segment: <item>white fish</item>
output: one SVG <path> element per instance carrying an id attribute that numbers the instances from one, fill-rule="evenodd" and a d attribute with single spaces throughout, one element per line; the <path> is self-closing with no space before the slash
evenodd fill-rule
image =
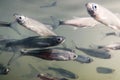
<path id="1" fill-rule="evenodd" d="M 86 6 L 88 12 L 90 16 L 94 18 L 94 19 L 107 26 L 111 27 L 111 28 L 116 30 L 120 30 L 120 19 L 113 13 L 107 9 L 98 4 L 94 3 L 87 3 Z"/>
<path id="2" fill-rule="evenodd" d="M 99 49 L 104 48 L 102 49 L 111 50 L 120 50 L 120 42 L 115 42 L 117 43 L 114 43 L 102 46 L 98 46 Z"/>
<path id="3" fill-rule="evenodd" d="M 95 25 L 99 24 L 99 22 L 90 17 L 81 17 L 83 18 L 78 17 L 74 17 L 73 19 L 62 21 L 63 20 L 59 20 L 58 25 L 69 25 L 74 26 L 74 29 L 79 28 L 87 28 L 97 26 Z M 55 19 L 52 15 L 51 17 L 55 24 L 57 23 L 55 23 L 57 19 L 55 21 Z"/>
<path id="4" fill-rule="evenodd" d="M 36 33 L 41 36 L 56 36 L 56 34 L 52 31 L 44 24 L 40 22 L 38 22 L 38 21 L 31 18 L 25 17 L 27 16 L 20 15 L 16 13 L 14 15 L 16 20 L 19 24 L 32 31 Z"/>

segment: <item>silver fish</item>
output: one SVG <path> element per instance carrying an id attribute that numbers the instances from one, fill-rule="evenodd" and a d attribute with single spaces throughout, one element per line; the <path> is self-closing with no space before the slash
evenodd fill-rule
<path id="1" fill-rule="evenodd" d="M 113 13 L 111 11 L 100 5 L 95 3 L 87 3 L 86 6 L 88 12 L 90 16 L 94 18 L 96 20 L 105 25 L 110 27 L 111 28 L 116 30 L 120 30 L 120 19 Z"/>
<path id="2" fill-rule="evenodd" d="M 60 20 L 59 25 L 71 25 L 77 28 L 84 28 L 95 27 L 98 23 L 99 25 L 99 22 L 90 17 L 86 17 L 80 18 L 81 17 L 76 17 L 76 18 L 69 20 L 61 21 Z"/>
<path id="3" fill-rule="evenodd" d="M 44 24 L 40 22 L 38 22 L 38 21 L 28 17 L 21 15 L 20 15 L 16 13 L 12 16 L 15 16 L 16 21 L 21 25 L 30 30 L 36 33 L 41 36 L 56 36 L 56 34 L 52 31 Z"/>
<path id="4" fill-rule="evenodd" d="M 115 42 L 117 43 L 107 44 L 109 45 L 98 46 L 98 49 L 102 49 L 111 50 L 120 50 L 120 42 Z"/>
<path id="5" fill-rule="evenodd" d="M 74 60 L 75 59 L 78 57 L 77 54 L 76 54 L 73 52 L 67 51 L 69 50 L 57 49 L 58 48 L 54 49 L 56 48 L 52 48 L 50 49 L 45 49 L 31 50 L 21 50 L 21 54 L 24 55 L 28 55 L 33 56 L 47 60 L 51 60 L 62 61 Z"/>

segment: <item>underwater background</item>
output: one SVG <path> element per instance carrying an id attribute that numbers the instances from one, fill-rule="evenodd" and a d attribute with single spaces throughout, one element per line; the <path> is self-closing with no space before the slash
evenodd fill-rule
<path id="1" fill-rule="evenodd" d="M 57 68 L 57 69 L 61 68 L 72 72 L 78 76 L 78 79 L 67 78 L 70 80 L 119 80 L 120 78 L 120 52 L 119 50 L 117 51 L 112 51 L 110 52 L 111 56 L 111 59 L 102 59 L 89 56 L 95 61 L 87 64 L 83 64 L 78 62 L 72 61 L 50 61 L 37 58 L 30 56 L 23 56 L 14 61 L 10 66 L 11 71 L 6 75 L 0 75 L 0 80 L 41 80 L 35 76 L 39 73 L 48 73 L 54 76 L 55 77 L 65 77 L 53 70 L 50 70 L 51 66 L 53 68 Z M 13 14 L 15 13 L 19 13 L 45 23 L 52 23 L 50 16 L 54 16 L 61 20 L 64 20 L 71 19 L 75 16 L 80 17 L 85 17 L 89 16 L 85 7 L 86 2 L 93 2 L 99 4 L 100 4 L 115 13 L 120 13 L 120 4 L 119 6 L 120 1 L 118 0 L 57 0 L 57 5 L 52 7 L 41 8 L 39 7 L 53 2 L 56 0 L 0 0 L 0 21 L 12 22 L 14 19 Z M 73 26 L 69 26 L 65 25 L 60 26 L 56 29 L 53 31 L 58 35 L 66 37 L 66 39 L 65 43 L 67 47 L 73 49 L 74 47 L 75 46 L 71 43 L 72 39 L 78 46 L 88 48 L 90 44 L 102 45 L 111 43 L 116 42 L 120 42 L 120 37 L 112 36 L 107 37 L 103 39 L 104 33 L 115 31 L 111 29 L 101 24 L 101 25 L 91 28 L 79 28 L 76 30 L 73 29 Z M 4 27 L 0 27 L 0 35 L 2 35 L 11 39 L 20 39 L 24 37 L 33 36 L 37 35 L 36 34 L 26 29 L 18 24 L 15 24 L 15 25 L 21 33 L 23 35 L 18 35 L 15 31 L 9 28 Z M 3 51 L 0 55 L 0 63 L 6 64 L 13 54 L 13 53 Z M 115 70 L 113 73 L 107 74 L 101 74 L 96 71 L 96 67 L 106 67 L 111 68 Z M 86 55 L 86 54 L 80 51 L 76 50 L 76 53 L 79 54 Z M 34 66 L 33 70 L 30 66 L 31 64 L 33 68 Z"/>

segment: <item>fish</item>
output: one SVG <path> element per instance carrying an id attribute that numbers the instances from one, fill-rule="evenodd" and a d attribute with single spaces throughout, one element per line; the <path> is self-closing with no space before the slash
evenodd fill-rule
<path id="1" fill-rule="evenodd" d="M 85 5 L 87 9 L 88 14 L 96 20 L 101 23 L 104 24 L 104 25 L 109 27 L 115 30 L 120 30 L 120 19 L 112 12 L 106 8 L 101 5 L 94 3 L 89 3 L 91 2 L 85 4 Z"/>
<path id="2" fill-rule="evenodd" d="M 50 16 L 54 24 L 53 26 L 55 30 L 57 28 L 61 25 L 69 25 L 73 26 L 75 30 L 79 28 L 85 28 L 94 27 L 99 24 L 101 24 L 99 22 L 90 17 L 74 17 L 73 19 L 67 20 L 59 20 L 55 17 L 54 16 Z"/>
<path id="3" fill-rule="evenodd" d="M 81 55 L 77 55 L 79 56 L 74 60 L 81 63 L 90 63 L 94 60 L 92 58 Z"/>
<path id="4" fill-rule="evenodd" d="M 0 21 L 0 27 L 5 27 L 10 28 L 16 32 L 20 35 L 22 34 L 18 31 L 18 30 L 16 26 L 14 26 L 12 25 L 16 23 L 14 22 L 10 22 Z"/>
<path id="5" fill-rule="evenodd" d="M 41 79 L 39 80 L 69 80 L 67 78 L 63 78 L 53 77 L 49 77 L 49 75 L 47 74 L 38 74 L 37 77 Z"/>
<path id="6" fill-rule="evenodd" d="M 99 50 L 100 49 L 111 50 L 120 50 L 120 42 L 115 42 L 117 43 L 114 43 L 106 45 L 101 46 L 97 46 Z"/>
<path id="7" fill-rule="evenodd" d="M 88 48 L 84 48 L 76 46 L 75 47 L 76 49 L 81 51 L 90 56 L 96 57 L 97 58 L 106 59 L 110 59 L 111 57 L 111 55 L 107 50 L 101 49 Z"/>
<path id="8" fill-rule="evenodd" d="M 29 30 L 34 32 L 40 36 L 45 36 L 43 37 L 48 36 L 57 36 L 57 34 L 56 34 L 44 24 L 38 21 L 33 19 L 26 16 L 15 13 L 12 15 L 15 17 L 15 21 L 22 26 Z"/>
<path id="9" fill-rule="evenodd" d="M 44 8 L 53 7 L 57 5 L 57 1 L 55 1 L 50 4 L 45 5 L 41 6 L 40 7 L 40 8 Z"/>
<path id="10" fill-rule="evenodd" d="M 90 17 L 85 17 L 79 18 L 81 17 L 76 17 L 76 18 L 68 20 L 63 21 L 61 20 L 59 21 L 59 25 L 69 25 L 73 26 L 77 28 L 84 28 L 95 27 L 98 23 L 99 25 L 99 22 Z"/>
<path id="11" fill-rule="evenodd" d="M 40 72 L 32 65 L 30 64 L 27 65 L 30 67 L 30 73 L 28 74 L 22 75 L 22 77 L 32 78 L 36 77 L 41 79 L 39 80 L 69 80 L 65 78 L 54 77 L 52 74 Z"/>
<path id="12" fill-rule="evenodd" d="M 18 40 L 11 39 L 9 40 L 0 41 L 1 43 L 0 44 L 4 44 L 5 42 L 5 48 L 14 47 L 19 48 L 17 49 L 26 48 L 44 48 L 49 47 L 56 46 L 63 43 L 65 41 L 65 37 L 61 36 L 52 36 L 44 37 L 36 36 L 32 36 L 30 37 L 29 37 Z"/>
<path id="13" fill-rule="evenodd" d="M 73 53 L 75 52 L 70 52 L 70 51 L 56 48 L 50 48 L 46 49 L 42 49 L 30 50 L 25 50 L 23 49 L 19 52 L 21 52 L 21 55 L 25 55 L 32 56 L 43 59 L 48 60 L 62 61 L 66 61 L 73 60 L 77 58 L 77 54 Z"/>
<path id="14" fill-rule="evenodd" d="M 74 79 L 78 79 L 79 78 L 78 75 L 77 75 L 72 72 L 62 68 L 49 67 L 47 68 L 50 70 L 56 71 L 56 73 L 68 78 Z"/>
<path id="15" fill-rule="evenodd" d="M 9 72 L 11 70 L 2 64 L 0 64 L 0 75 L 7 75 Z"/>
<path id="16" fill-rule="evenodd" d="M 109 74 L 114 72 L 116 70 L 114 69 L 113 69 L 105 67 L 97 67 L 96 70 L 98 73 Z"/>

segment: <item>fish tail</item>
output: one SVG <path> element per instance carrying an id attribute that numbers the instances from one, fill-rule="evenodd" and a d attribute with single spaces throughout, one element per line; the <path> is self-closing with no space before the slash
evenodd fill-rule
<path id="1" fill-rule="evenodd" d="M 53 24 L 54 29 L 58 27 L 59 26 L 64 24 L 64 21 L 60 20 L 59 21 L 56 17 L 52 16 L 51 17 Z"/>

